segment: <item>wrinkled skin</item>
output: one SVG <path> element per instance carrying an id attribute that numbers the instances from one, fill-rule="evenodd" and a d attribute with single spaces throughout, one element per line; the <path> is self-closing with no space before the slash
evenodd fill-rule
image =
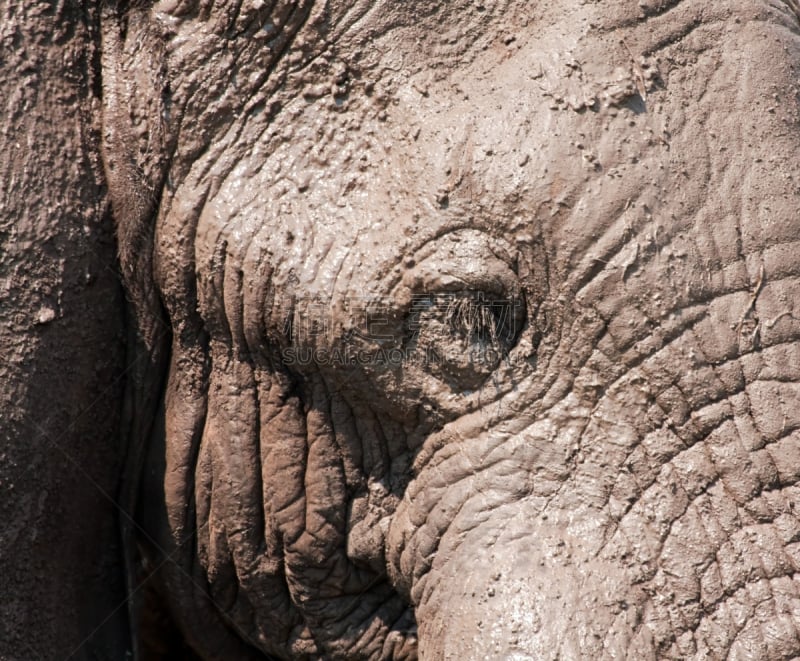
<path id="1" fill-rule="evenodd" d="M 665 658 L 777 659 L 800 655 L 797 571 L 800 390 L 799 298 L 798 21 L 794 2 L 481 3 L 158 2 L 154 7 L 108 8 L 103 19 L 104 158 L 119 236 L 121 262 L 147 368 L 130 387 L 132 451 L 125 494 L 138 502 L 138 542 L 159 594 L 191 647 L 203 658 Z M 349 364 L 292 360 L 297 351 L 359 349 L 367 355 L 409 346 L 432 348 L 443 361 Z M 446 300 L 473 312 L 480 297 L 506 302 L 514 327 L 454 325 Z M 380 303 L 380 334 L 352 335 L 365 322 L 352 301 Z"/>

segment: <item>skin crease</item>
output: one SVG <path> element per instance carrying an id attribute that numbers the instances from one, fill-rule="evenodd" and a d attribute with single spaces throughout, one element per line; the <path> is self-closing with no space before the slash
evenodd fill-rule
<path id="1" fill-rule="evenodd" d="M 798 398 L 798 165 L 798 18 L 789 2 L 702 3 L 680 2 L 531 6 L 527 3 L 372 4 L 197 6 L 182 2 L 108 11 L 104 19 L 105 157 L 127 285 L 142 340 L 138 348 L 153 364 L 134 387 L 134 419 L 156 421 L 137 430 L 144 475 L 138 497 L 139 543 L 155 587 L 187 641 L 202 658 L 734 658 L 779 659 L 799 655 L 797 566 Z M 449 328 L 442 301 L 449 295 L 502 298 L 518 316 L 514 332 L 493 341 L 503 359 L 462 359 L 478 341 L 467 331 Z M 440 364 L 293 364 L 286 351 L 408 348 L 410 341 L 446 357 Z M 383 341 L 353 337 L 366 318 L 353 301 L 378 303 Z M 417 317 L 411 316 L 415 295 L 440 296 Z M 171 327 L 171 346 L 160 343 L 159 324 Z"/>

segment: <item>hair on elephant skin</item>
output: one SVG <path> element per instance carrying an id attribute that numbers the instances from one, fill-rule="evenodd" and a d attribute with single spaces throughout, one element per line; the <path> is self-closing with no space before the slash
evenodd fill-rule
<path id="1" fill-rule="evenodd" d="M 117 367 L 115 463 L 107 469 L 120 524 L 130 616 L 131 652 L 141 659 L 193 657 L 205 659 L 785 659 L 800 656 L 800 312 L 800 8 L 794 0 L 660 0 L 592 2 L 166 0 L 105 3 L 89 12 L 93 101 L 86 122 L 96 132 L 94 173 L 110 203 L 126 305 L 115 303 L 129 368 Z"/>

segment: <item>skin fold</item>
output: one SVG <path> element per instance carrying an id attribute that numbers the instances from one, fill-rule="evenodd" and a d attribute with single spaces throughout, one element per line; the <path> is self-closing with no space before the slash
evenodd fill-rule
<path id="1" fill-rule="evenodd" d="M 453 2 L 174 2 L 107 5 L 102 16 L 103 154 L 136 341 L 128 349 L 141 358 L 127 388 L 128 459 L 122 492 L 137 519 L 123 533 L 140 548 L 136 559 L 188 645 L 202 658 L 480 659 L 782 659 L 800 655 L 797 519 L 800 411 L 800 295 L 799 28 L 795 2 L 610 1 L 601 3 Z"/>

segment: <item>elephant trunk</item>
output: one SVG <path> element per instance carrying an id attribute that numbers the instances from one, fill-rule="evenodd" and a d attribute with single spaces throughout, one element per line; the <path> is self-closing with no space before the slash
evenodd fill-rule
<path id="1" fill-rule="evenodd" d="M 800 650 L 792 613 L 800 607 L 796 584 L 800 519 L 796 514 L 799 416 L 796 346 L 777 342 L 756 354 L 728 362 L 742 369 L 714 374 L 737 377 L 715 384 L 715 401 L 698 398 L 711 381 L 678 382 L 682 397 L 706 404 L 682 416 L 666 396 L 641 397 L 642 404 L 657 400 L 670 414 L 659 427 L 635 404 L 651 385 L 634 370 L 603 390 L 603 398 L 581 419 L 579 409 L 568 402 L 534 421 L 494 426 L 482 434 L 471 428 L 447 436 L 423 457 L 390 526 L 387 558 L 393 584 L 414 605 L 422 659 L 709 658 L 719 649 L 729 650 L 728 658 L 790 658 Z"/>
<path id="2" fill-rule="evenodd" d="M 442 659 L 484 659 L 627 658 L 653 658 L 653 644 L 641 624 L 646 595 L 635 589 L 623 568 L 610 561 L 598 559 L 590 537 L 578 538 L 566 532 L 566 526 L 552 523 L 524 509 L 500 526 L 479 527 L 458 541 L 444 540 L 433 562 L 431 576 L 423 589 L 417 609 L 421 658 Z"/>

